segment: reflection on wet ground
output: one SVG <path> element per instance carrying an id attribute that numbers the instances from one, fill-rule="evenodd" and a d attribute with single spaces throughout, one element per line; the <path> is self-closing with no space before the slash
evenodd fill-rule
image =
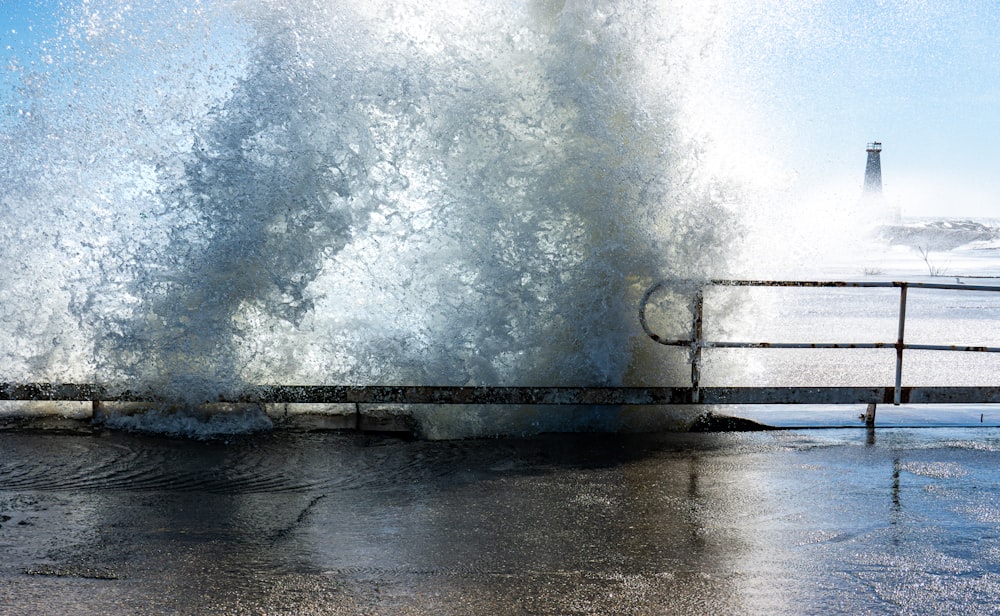
<path id="1" fill-rule="evenodd" d="M 88 435 L 0 432 L 0 614 L 65 613 L 623 614 L 988 613 L 1000 600 L 1000 480 L 1000 429 L 940 429 L 830 430 L 640 436 L 576 435 L 515 440 L 410 442 L 360 435 L 277 432 L 225 442 L 197 442 L 115 433 Z"/>

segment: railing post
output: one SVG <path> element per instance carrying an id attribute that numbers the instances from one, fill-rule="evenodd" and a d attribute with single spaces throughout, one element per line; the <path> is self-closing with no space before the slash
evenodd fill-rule
<path id="1" fill-rule="evenodd" d="M 877 404 L 875 403 L 868 403 L 865 415 L 863 417 L 867 428 L 874 428 L 875 424 L 875 420 Z"/>
<path id="2" fill-rule="evenodd" d="M 900 299 L 897 341 L 895 346 L 897 355 L 895 377 L 894 400 L 894 405 L 899 406 L 901 401 L 902 363 L 903 359 L 906 306 L 907 292 L 908 285 L 905 281 L 900 283 Z"/>
<path id="3" fill-rule="evenodd" d="M 103 422 L 105 418 L 105 414 L 103 404 L 101 400 L 97 399 L 93 399 L 91 402 L 92 415 L 91 418 L 92 423 L 99 423 Z"/>
<path id="4" fill-rule="evenodd" d="M 697 289 L 694 299 L 693 308 L 693 317 L 690 358 L 691 366 L 692 404 L 700 404 L 700 370 L 703 342 L 703 317 L 704 295 L 704 286 Z"/>

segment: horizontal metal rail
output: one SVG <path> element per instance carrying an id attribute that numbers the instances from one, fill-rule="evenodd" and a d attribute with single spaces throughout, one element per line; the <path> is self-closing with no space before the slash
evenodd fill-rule
<path id="1" fill-rule="evenodd" d="M 911 391 L 931 392 L 949 390 L 941 396 L 968 395 L 967 399 L 949 401 L 956 402 L 993 402 L 992 394 L 986 393 L 993 387 L 951 388 L 932 387 L 916 388 L 903 388 L 902 381 L 903 351 L 911 350 L 1000 353 L 1000 347 L 969 345 L 939 345 L 906 343 L 904 339 L 908 288 L 942 290 L 1000 292 L 1000 286 L 953 283 L 889 281 L 789 281 L 712 279 L 704 282 L 686 281 L 660 281 L 647 289 L 640 303 L 639 320 L 644 332 L 657 343 L 669 346 L 689 347 L 691 369 L 691 386 L 695 400 L 700 400 L 700 392 L 707 392 L 707 388 L 701 388 L 701 357 L 703 349 L 736 348 L 804 349 L 872 349 L 891 348 L 896 350 L 895 383 L 892 389 L 892 403 L 898 405 L 911 400 Z M 851 342 L 833 343 L 745 341 L 715 341 L 703 339 L 704 289 L 714 287 L 801 287 L 824 288 L 898 288 L 900 293 L 896 342 Z M 686 339 L 668 339 L 652 331 L 647 321 L 646 310 L 652 296 L 658 291 L 668 288 L 692 294 L 692 320 L 690 337 Z M 831 393 L 837 388 L 822 388 Z M 927 394 L 936 399 L 936 394 Z"/>
<path id="2" fill-rule="evenodd" d="M 551 387 L 483 386 L 282 386 L 254 386 L 237 395 L 220 397 L 203 402 L 269 404 L 301 403 L 396 404 L 570 405 L 679 405 L 702 404 L 721 405 L 744 404 L 859 404 L 892 403 L 896 392 L 894 387 Z M 0 383 L 0 401 L 144 402 L 154 404 L 171 402 L 151 393 L 125 392 L 113 393 L 96 384 Z M 1000 403 L 1000 387 L 908 387 L 900 389 L 902 403 L 922 404 L 976 402 L 981 403 Z"/>
<path id="3" fill-rule="evenodd" d="M 396 405 L 427 404 L 535 405 L 656 405 L 869 404 L 869 418 L 874 421 L 873 404 L 917 404 L 1000 403 L 1000 386 L 901 386 L 902 356 L 904 350 L 1000 352 L 1000 347 L 910 344 L 904 341 L 906 293 L 909 288 L 998 292 L 1000 287 L 943 283 L 796 281 L 712 280 L 704 283 L 662 281 L 650 287 L 642 298 L 639 314 L 640 323 L 648 336 L 661 344 L 690 348 L 691 385 L 679 387 L 575 387 L 384 385 L 251 385 L 240 392 L 204 402 L 267 404 L 302 403 Z M 750 342 L 705 340 L 703 335 L 704 289 L 709 286 L 732 287 L 827 287 L 900 288 L 898 339 L 894 342 L 817 343 L 811 342 Z M 704 387 L 700 386 L 702 350 L 719 348 L 852 349 L 896 348 L 896 380 L 893 386 L 855 387 Z M 156 404 L 171 404 L 154 392 L 125 391 L 87 383 L 0 383 L 0 401 L 88 401 L 94 403 L 95 412 L 101 402 L 138 402 Z M 692 294 L 691 338 L 675 340 L 666 339 L 651 330 L 646 318 L 646 309 L 653 294 L 666 286 Z"/>

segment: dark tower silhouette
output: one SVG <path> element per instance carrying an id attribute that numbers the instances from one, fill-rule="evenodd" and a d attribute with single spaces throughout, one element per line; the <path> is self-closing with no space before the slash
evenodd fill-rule
<path id="1" fill-rule="evenodd" d="M 865 195 L 881 195 L 882 191 L 882 185 L 880 155 L 882 147 L 881 142 L 873 142 L 868 144 L 866 150 L 868 155 L 865 175 L 864 188 Z"/>

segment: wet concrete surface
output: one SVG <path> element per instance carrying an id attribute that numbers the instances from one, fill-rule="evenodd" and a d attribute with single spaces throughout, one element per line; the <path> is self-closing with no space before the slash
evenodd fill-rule
<path id="1" fill-rule="evenodd" d="M 823 430 L 640 436 L 580 435 L 501 440 L 421 442 L 352 434 L 275 432 L 211 443 L 104 431 L 90 435 L 0 431 L 0 614 L 831 614 L 993 613 L 1000 592 L 1000 429 L 936 428 L 931 429 Z"/>

